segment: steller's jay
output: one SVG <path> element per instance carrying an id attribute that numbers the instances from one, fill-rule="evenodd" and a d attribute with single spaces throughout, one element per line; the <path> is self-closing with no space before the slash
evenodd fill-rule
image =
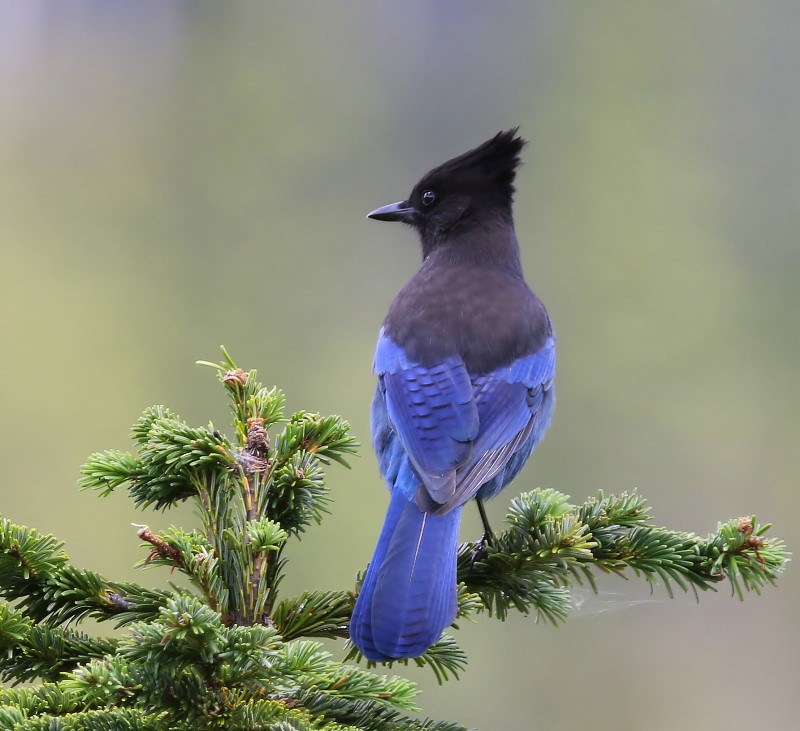
<path id="1" fill-rule="evenodd" d="M 374 363 L 378 384 L 371 410 L 373 446 L 391 495 L 387 514 L 350 622 L 350 638 L 368 660 L 381 661 L 418 656 L 425 652 L 454 620 L 457 612 L 456 565 L 459 524 L 463 504 L 475 497 L 484 518 L 481 501 L 498 493 L 520 470 L 549 425 L 554 403 L 555 339 L 547 311 L 524 281 L 512 215 L 513 183 L 524 144 L 516 129 L 502 132 L 476 148 L 433 169 L 416 184 L 408 200 L 378 208 L 367 216 L 380 221 L 400 221 L 415 227 L 422 241 L 422 267 L 393 300 L 379 336 Z"/>

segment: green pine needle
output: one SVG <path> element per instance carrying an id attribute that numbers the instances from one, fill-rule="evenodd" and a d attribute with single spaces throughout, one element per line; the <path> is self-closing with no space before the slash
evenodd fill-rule
<path id="1" fill-rule="evenodd" d="M 461 725 L 403 715 L 418 710 L 416 685 L 400 677 L 379 674 L 347 662 L 364 658 L 349 644 L 342 662 L 313 638 L 346 639 L 355 592 L 308 590 L 295 597 L 280 597 L 281 583 L 288 566 L 284 548 L 329 514 L 332 502 L 324 471 L 334 462 L 345 466 L 358 447 L 343 418 L 300 411 L 284 420 L 284 392 L 261 385 L 255 371 L 242 371 L 223 347 L 221 363 L 212 364 L 234 414 L 232 439 L 210 426 L 191 426 L 163 405 L 147 408 L 132 428 L 133 451 L 109 450 L 92 454 L 82 469 L 81 487 L 105 495 L 123 488 L 138 508 L 160 510 L 191 500 L 200 519 L 196 530 L 171 527 L 159 534 L 142 525 L 130 538 L 142 540 L 141 565 L 184 574 L 191 589 L 153 590 L 132 582 L 115 582 L 71 564 L 58 539 L 0 518 L 0 626 L 0 678 L 9 683 L 42 681 L 28 687 L 0 690 L 0 729 L 165 730 L 237 728 L 285 731 L 466 731 Z M 637 492 L 597 496 L 578 506 L 557 490 L 540 488 L 511 500 L 506 527 L 487 544 L 464 543 L 458 554 L 458 623 L 487 614 L 503 619 L 514 610 L 557 624 L 566 620 L 572 607 L 570 587 L 585 584 L 595 589 L 597 573 L 632 574 L 667 590 L 707 590 L 727 579 L 739 598 L 775 584 L 788 559 L 787 547 L 753 517 L 727 521 L 706 538 L 654 526 L 645 501 Z M 413 664 L 430 668 L 440 683 L 461 676 L 468 658 L 452 637 L 445 634 Z M 113 639 L 79 632 L 73 625 L 87 618 L 113 622 L 125 630 Z"/>

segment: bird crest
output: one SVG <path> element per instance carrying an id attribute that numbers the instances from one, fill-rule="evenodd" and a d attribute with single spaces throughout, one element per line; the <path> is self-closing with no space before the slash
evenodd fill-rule
<path id="1" fill-rule="evenodd" d="M 440 165 L 428 172 L 416 186 L 420 190 L 434 186 L 439 182 L 457 180 L 464 184 L 469 183 L 488 192 L 493 190 L 510 203 L 513 198 L 516 172 L 521 163 L 520 154 L 527 141 L 517 136 L 518 126 L 509 130 L 500 132 L 482 144 Z"/>

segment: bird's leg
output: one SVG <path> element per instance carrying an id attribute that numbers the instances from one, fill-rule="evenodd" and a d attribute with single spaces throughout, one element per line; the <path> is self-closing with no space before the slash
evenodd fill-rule
<path id="1" fill-rule="evenodd" d="M 490 525 L 488 519 L 482 499 L 476 496 L 475 500 L 477 504 L 482 523 L 484 528 L 484 532 L 481 543 L 485 545 L 491 545 L 493 541 L 494 535 Z"/>
<path id="2" fill-rule="evenodd" d="M 485 557 L 488 551 L 488 547 L 492 545 L 494 541 L 494 534 L 489 524 L 487 515 L 482 500 L 477 496 L 475 500 L 477 504 L 482 523 L 484 528 L 484 532 L 473 553 L 471 559 L 472 565 Z"/>

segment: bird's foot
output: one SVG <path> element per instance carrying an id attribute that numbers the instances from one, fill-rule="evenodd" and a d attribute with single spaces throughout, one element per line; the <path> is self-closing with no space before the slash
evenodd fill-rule
<path id="1" fill-rule="evenodd" d="M 470 567 L 474 566 L 478 562 L 484 560 L 488 554 L 488 550 L 494 543 L 494 534 L 490 531 L 486 531 L 483 535 L 480 540 L 476 543 L 470 559 Z"/>

